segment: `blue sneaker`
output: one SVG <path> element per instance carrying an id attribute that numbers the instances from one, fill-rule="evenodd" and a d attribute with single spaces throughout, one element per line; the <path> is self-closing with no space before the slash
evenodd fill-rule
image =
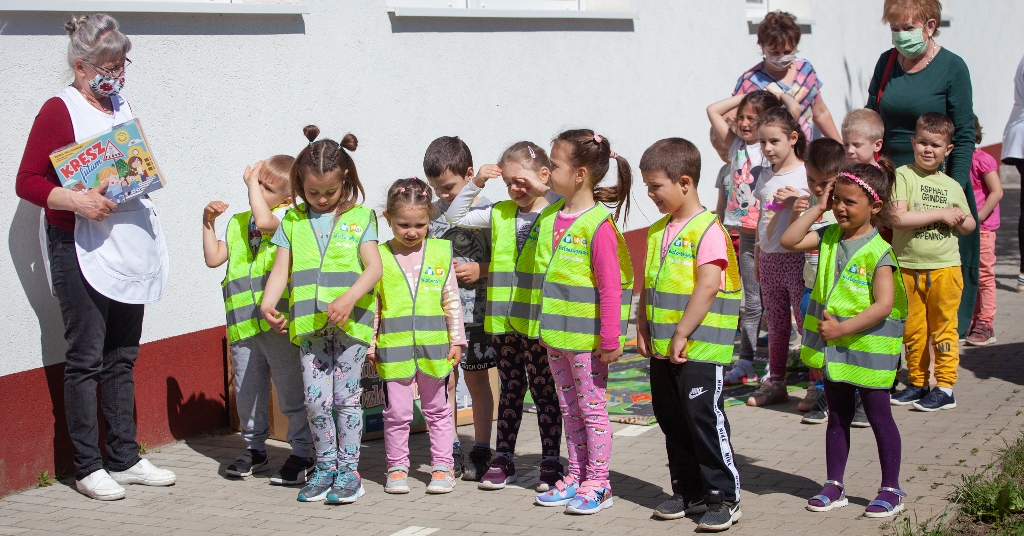
<path id="1" fill-rule="evenodd" d="M 900 406 L 909 405 L 924 398 L 929 392 L 931 390 L 927 387 L 920 387 L 911 385 L 892 396 L 890 401 L 892 406 Z"/>
<path id="2" fill-rule="evenodd" d="M 577 494 L 580 485 L 577 479 L 570 475 L 566 475 L 560 480 L 556 482 L 551 490 L 537 495 L 534 504 L 547 507 L 563 506 L 569 503 Z"/>
<path id="3" fill-rule="evenodd" d="M 613 498 L 611 489 L 607 486 L 596 481 L 587 481 L 581 485 L 576 496 L 570 500 L 565 509 L 565 513 L 578 514 L 594 514 L 613 505 Z"/>
<path id="4" fill-rule="evenodd" d="M 935 388 L 920 400 L 913 403 L 912 408 L 915 410 L 929 412 L 956 408 L 956 401 L 952 394 L 948 395 L 938 388 Z"/>
<path id="5" fill-rule="evenodd" d="M 307 483 L 298 493 L 297 500 L 303 502 L 314 502 L 323 501 L 332 487 L 338 472 L 334 468 L 323 462 L 318 462 L 314 473 Z"/>
<path id="6" fill-rule="evenodd" d="M 333 485 L 327 494 L 325 500 L 325 504 L 348 504 L 353 503 L 360 497 L 366 493 L 361 484 L 361 478 L 357 470 L 346 470 L 338 474 L 334 481 Z"/>

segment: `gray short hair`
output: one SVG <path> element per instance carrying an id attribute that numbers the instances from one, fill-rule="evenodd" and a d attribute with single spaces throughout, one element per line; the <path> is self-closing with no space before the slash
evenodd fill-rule
<path id="1" fill-rule="evenodd" d="M 124 59 L 131 48 L 131 42 L 129 38 L 119 31 L 119 25 L 116 19 L 106 14 L 99 14 L 83 15 L 72 18 L 64 26 L 70 38 L 67 57 L 69 66 L 73 69 L 77 58 L 95 65 L 99 65 L 107 61 Z"/>

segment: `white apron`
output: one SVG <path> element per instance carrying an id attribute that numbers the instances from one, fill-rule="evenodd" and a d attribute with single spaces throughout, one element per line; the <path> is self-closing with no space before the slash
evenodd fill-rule
<path id="1" fill-rule="evenodd" d="M 75 241 L 81 273 L 93 288 L 110 299 L 129 304 L 146 304 L 158 301 L 162 296 L 168 278 L 169 266 L 166 244 L 155 206 L 148 197 L 123 203 L 102 222 L 98 223 L 76 214 Z M 129 104 L 119 96 L 112 96 L 115 115 L 109 116 L 93 108 L 75 88 L 69 86 L 58 94 L 67 107 L 73 125 L 76 142 L 80 142 L 134 118 Z M 48 261 L 48 255 L 44 247 L 44 259 Z"/>

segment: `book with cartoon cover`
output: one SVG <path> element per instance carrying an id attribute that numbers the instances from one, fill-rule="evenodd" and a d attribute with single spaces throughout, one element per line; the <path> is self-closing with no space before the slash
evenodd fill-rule
<path id="1" fill-rule="evenodd" d="M 109 131 L 85 141 L 59 149 L 49 156 L 64 188 L 84 192 L 108 184 L 104 196 L 117 204 L 143 196 L 164 186 L 166 181 L 156 162 L 138 119 L 115 126 Z"/>

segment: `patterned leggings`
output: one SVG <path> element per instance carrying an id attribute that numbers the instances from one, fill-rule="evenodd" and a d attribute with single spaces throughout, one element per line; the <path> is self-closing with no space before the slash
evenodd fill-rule
<path id="1" fill-rule="evenodd" d="M 761 291 L 766 314 L 769 340 L 769 363 L 770 377 L 772 381 L 784 381 L 786 377 L 792 314 L 796 314 L 797 332 L 803 332 L 803 317 L 799 316 L 800 304 L 805 288 L 803 277 L 804 253 L 769 253 L 761 252 L 759 259 L 759 272 Z"/>
<path id="2" fill-rule="evenodd" d="M 555 350 L 548 348 L 548 358 L 563 416 L 569 463 L 568 474 L 576 477 L 581 481 L 598 481 L 608 486 L 610 457 L 612 450 L 612 435 L 606 403 L 606 391 L 609 366 L 587 352 L 577 353 Z"/>
<path id="3" fill-rule="evenodd" d="M 317 462 L 322 462 L 332 467 L 346 466 L 355 471 L 359 463 L 362 428 L 361 386 L 360 381 L 367 348 L 351 340 L 345 333 L 334 327 L 325 329 L 302 338 L 300 346 L 300 352 L 306 409 L 316 451 Z"/>
<path id="4" fill-rule="evenodd" d="M 523 404 L 527 389 L 531 392 L 537 411 L 538 424 L 542 443 L 542 455 L 558 457 L 560 453 L 562 418 L 557 402 L 554 383 L 549 366 L 547 352 L 537 341 L 518 334 L 492 335 L 491 349 L 496 359 L 501 384 L 499 396 L 496 436 L 496 452 L 513 455 L 523 415 Z"/>

